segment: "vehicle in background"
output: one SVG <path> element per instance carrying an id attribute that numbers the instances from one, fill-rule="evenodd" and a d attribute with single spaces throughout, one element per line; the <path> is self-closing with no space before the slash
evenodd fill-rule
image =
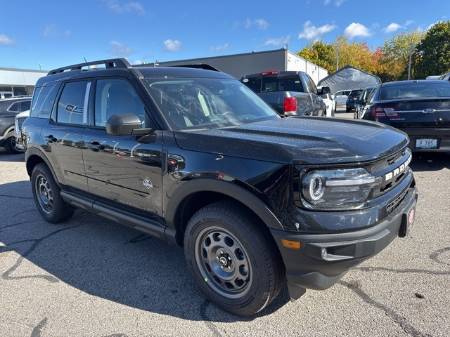
<path id="1" fill-rule="evenodd" d="M 77 208 L 85 209 L 183 247 L 187 266 L 200 289 L 210 301 L 237 315 L 251 316 L 262 311 L 287 287 L 291 298 L 296 299 L 303 295 L 306 288 L 325 289 L 333 285 L 351 268 L 382 251 L 397 237 L 404 237 L 413 223 L 417 196 L 414 177 L 409 165 L 411 158 L 407 135 L 379 123 L 308 117 L 282 118 L 259 97 L 242 83 L 222 72 L 184 67 L 131 66 L 125 59 L 113 59 L 75 65 L 53 70 L 36 83 L 30 116 L 23 125 L 27 148 L 25 158 L 35 204 L 45 221 L 56 223 L 69 219 Z M 88 69 L 94 65 L 105 65 L 103 69 Z"/>
<path id="2" fill-rule="evenodd" d="M 348 96 L 346 104 L 346 112 L 352 112 L 350 111 L 356 110 L 356 106 L 358 102 L 360 96 L 363 90 L 364 89 L 358 89 L 356 90 L 352 90 Z"/>
<path id="3" fill-rule="evenodd" d="M 412 80 L 385 83 L 378 87 L 368 109 L 364 114 L 362 119 L 377 121 L 399 129 L 407 133 L 410 138 L 410 146 L 413 151 L 450 152 L 450 82 L 439 80 Z"/>
<path id="4" fill-rule="evenodd" d="M 371 95 L 375 90 L 377 88 L 373 87 L 371 88 L 367 88 L 362 91 L 356 103 L 356 107 L 354 115 L 354 119 L 359 119 L 363 112 L 365 107 L 367 104 Z"/>
<path id="5" fill-rule="evenodd" d="M 450 72 L 449 72 L 445 74 L 443 74 L 442 77 L 441 75 L 439 79 L 442 80 L 450 81 Z"/>
<path id="6" fill-rule="evenodd" d="M 332 98 L 332 94 L 329 93 L 321 95 L 321 97 L 324 102 L 326 106 L 326 116 L 329 117 L 334 117 L 335 115 L 335 102 Z"/>
<path id="7" fill-rule="evenodd" d="M 19 149 L 16 148 L 16 139 L 14 131 L 15 127 L 15 116 L 19 113 L 30 109 L 31 101 L 31 97 L 22 97 L 20 98 L 11 98 L 5 99 L 0 101 L 0 147 L 4 147 L 8 152 L 13 153 L 17 152 Z"/>
<path id="8" fill-rule="evenodd" d="M 441 79 L 442 75 L 431 75 L 429 76 L 428 76 L 424 79 L 429 80 L 437 80 Z"/>
<path id="9" fill-rule="evenodd" d="M 20 113 L 15 116 L 15 123 L 14 132 L 15 138 L 16 144 L 15 142 L 16 150 L 19 151 L 25 151 L 26 147 L 25 142 L 23 137 L 22 128 L 23 122 L 28 118 L 30 114 L 30 110 L 27 110 Z"/>
<path id="10" fill-rule="evenodd" d="M 268 71 L 262 73 L 246 75 L 240 81 L 252 90 L 282 116 L 325 116 L 326 112 L 326 106 L 320 96 L 329 92 L 329 87 L 324 87 L 318 91 L 315 84 L 309 75 L 305 72 L 287 71 Z"/>
<path id="11" fill-rule="evenodd" d="M 336 113 L 338 111 L 346 110 L 348 95 L 350 94 L 351 90 L 342 90 L 344 91 L 339 91 L 332 95 L 333 100 L 335 101 L 335 109 Z"/>
<path id="12" fill-rule="evenodd" d="M 13 97 L 13 92 L 0 92 L 0 100 L 11 98 Z"/>

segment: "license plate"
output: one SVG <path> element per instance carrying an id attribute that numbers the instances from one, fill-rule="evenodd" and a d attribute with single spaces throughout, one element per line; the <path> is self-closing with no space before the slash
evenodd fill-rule
<path id="1" fill-rule="evenodd" d="M 437 148 L 437 139 L 417 139 L 416 142 L 416 148 L 427 149 L 433 149 Z"/>

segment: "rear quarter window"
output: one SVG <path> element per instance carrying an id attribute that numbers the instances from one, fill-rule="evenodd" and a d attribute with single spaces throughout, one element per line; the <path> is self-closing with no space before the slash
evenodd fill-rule
<path id="1" fill-rule="evenodd" d="M 40 118 L 48 118 L 50 117 L 54 102 L 56 98 L 59 86 L 57 85 L 46 85 L 48 86 L 37 87 L 35 88 L 33 96 L 31 103 L 31 107 L 30 116 Z"/>

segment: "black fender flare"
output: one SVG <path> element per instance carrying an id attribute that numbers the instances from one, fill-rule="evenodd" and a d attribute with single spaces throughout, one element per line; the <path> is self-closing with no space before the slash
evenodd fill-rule
<path id="1" fill-rule="evenodd" d="M 191 195 L 198 192 L 214 192 L 222 194 L 238 201 L 247 207 L 260 217 L 263 222 L 270 228 L 281 230 L 284 230 L 283 226 L 277 217 L 263 201 L 250 191 L 234 183 L 211 179 L 205 179 L 199 178 L 188 181 L 184 181 L 181 186 L 175 189 L 165 208 L 165 218 L 167 223 L 170 227 L 174 228 L 176 213 L 177 215 L 178 208 L 185 199 Z"/>
<path id="2" fill-rule="evenodd" d="M 30 157 L 36 156 L 40 158 L 44 162 L 51 172 L 55 181 L 59 186 L 61 185 L 55 173 L 54 169 L 50 163 L 49 159 L 48 158 L 43 151 L 37 148 L 31 147 L 33 148 L 27 148 L 25 155 L 25 160 L 27 171 L 30 177 L 31 177 L 31 173 L 33 173 L 28 170 L 28 162 Z"/>

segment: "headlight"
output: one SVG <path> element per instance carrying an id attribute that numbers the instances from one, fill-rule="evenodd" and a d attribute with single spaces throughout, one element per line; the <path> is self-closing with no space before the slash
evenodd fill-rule
<path id="1" fill-rule="evenodd" d="M 356 168 L 354 169 L 318 170 L 309 172 L 302 178 L 302 195 L 306 206 L 310 208 L 329 210 L 353 209 L 362 207 L 367 200 L 373 188 L 380 183 L 380 178 L 375 177 L 366 170 L 362 168 Z"/>

